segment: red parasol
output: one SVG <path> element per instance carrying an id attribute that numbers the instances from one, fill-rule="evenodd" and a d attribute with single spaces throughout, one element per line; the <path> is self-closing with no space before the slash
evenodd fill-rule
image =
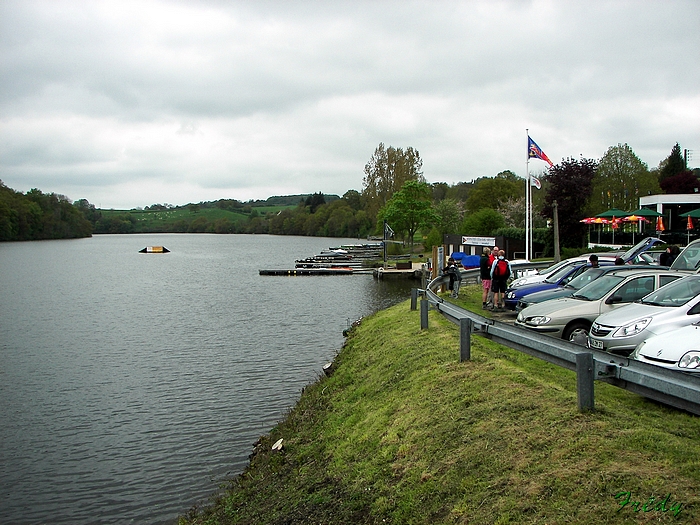
<path id="1" fill-rule="evenodd" d="M 656 221 L 656 231 L 663 232 L 661 231 L 665 231 L 665 229 L 662 218 L 663 217 L 659 216 Z"/>

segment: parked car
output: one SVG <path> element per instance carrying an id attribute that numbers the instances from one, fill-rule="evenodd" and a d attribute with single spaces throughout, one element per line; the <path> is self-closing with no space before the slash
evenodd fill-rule
<path id="1" fill-rule="evenodd" d="M 676 330 L 674 330 L 672 338 L 665 334 L 658 335 L 647 339 L 638 345 L 630 357 L 639 361 L 667 368 L 685 372 L 700 374 L 700 321 Z"/>
<path id="2" fill-rule="evenodd" d="M 539 283 L 526 284 L 521 286 L 516 286 L 510 285 L 505 294 L 505 305 L 507 309 L 515 310 L 519 301 L 528 294 L 542 291 L 555 289 L 559 286 L 564 286 L 587 269 L 590 268 L 587 258 L 580 257 L 569 266 L 564 265 L 545 279 Z M 650 237 L 644 239 L 620 256 L 625 263 L 632 263 L 641 261 L 645 264 L 649 263 L 642 257 L 645 251 L 650 250 L 654 245 L 664 242 L 657 238 Z M 614 265 L 615 257 L 599 256 L 598 261 L 600 266 Z"/>
<path id="3" fill-rule="evenodd" d="M 639 344 L 652 336 L 676 330 L 700 320 L 700 275 L 688 275 L 660 288 L 636 302 L 603 314 L 595 320 L 589 333 L 588 342 L 589 347 L 610 352 L 619 355 L 628 356 Z"/>
<path id="4" fill-rule="evenodd" d="M 670 269 L 689 272 L 698 272 L 700 269 L 700 238 L 687 245 L 676 258 L 670 267 Z"/>
<path id="5" fill-rule="evenodd" d="M 615 271 L 637 269 L 649 269 L 648 265 L 627 265 L 623 266 L 604 266 L 597 268 L 590 268 L 579 275 L 563 286 L 559 286 L 553 289 L 530 293 L 520 298 L 516 306 L 518 312 L 531 305 L 554 299 L 572 296 L 576 292 L 593 281 L 611 271 Z"/>
<path id="6" fill-rule="evenodd" d="M 518 314 L 515 324 L 541 333 L 545 333 L 585 345 L 589 329 L 596 318 L 604 313 L 614 311 L 647 295 L 652 291 L 682 277 L 679 273 L 662 268 L 628 269 L 617 267 L 577 291 L 570 297 L 555 299 L 527 307 Z"/>

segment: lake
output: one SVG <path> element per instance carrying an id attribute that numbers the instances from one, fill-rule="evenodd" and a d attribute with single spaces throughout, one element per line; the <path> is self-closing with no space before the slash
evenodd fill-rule
<path id="1" fill-rule="evenodd" d="M 101 235 L 88 239 L 0 244 L 0 523 L 29 524 L 173 523 L 177 516 L 216 491 L 221 482 L 241 472 L 257 438 L 270 430 L 296 402 L 303 387 L 316 379 L 344 342 L 342 331 L 359 318 L 409 297 L 414 281 L 377 281 L 370 275 L 283 277 L 258 275 L 258 269 L 293 268 L 294 262 L 335 245 L 363 243 L 359 240 L 257 235 Z M 137 251 L 149 245 L 165 245 L 171 254 L 142 254 Z"/>

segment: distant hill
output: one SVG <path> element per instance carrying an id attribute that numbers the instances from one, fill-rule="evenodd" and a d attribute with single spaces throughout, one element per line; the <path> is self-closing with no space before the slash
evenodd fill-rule
<path id="1" fill-rule="evenodd" d="M 299 195 L 275 196 L 270 197 L 264 201 L 260 200 L 249 202 L 248 204 L 252 206 L 296 206 L 300 201 L 304 201 L 313 194 L 297 194 Z M 326 204 L 341 198 L 337 195 L 333 195 L 323 194 Z"/>

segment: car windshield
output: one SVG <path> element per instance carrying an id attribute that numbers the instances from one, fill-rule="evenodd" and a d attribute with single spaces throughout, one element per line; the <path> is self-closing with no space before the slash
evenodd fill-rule
<path id="1" fill-rule="evenodd" d="M 606 271 L 600 268 L 591 268 L 583 272 L 581 275 L 580 275 L 571 280 L 566 286 L 566 287 L 570 289 L 579 290 L 593 281 L 597 279 Z"/>
<path id="2" fill-rule="evenodd" d="M 676 270 L 697 270 L 700 266 L 700 242 L 696 241 L 687 246 L 677 257 L 672 264 L 670 268 Z"/>
<path id="3" fill-rule="evenodd" d="M 541 275 L 547 275 L 570 263 L 570 261 L 564 260 L 563 260 L 548 267 L 540 270 L 537 272 Z"/>
<path id="4" fill-rule="evenodd" d="M 668 307 L 678 307 L 683 305 L 695 297 L 700 294 L 700 277 L 690 276 L 672 282 L 645 296 L 641 301 L 644 304 Z"/>
<path id="5" fill-rule="evenodd" d="M 571 272 L 573 268 L 571 265 L 568 265 L 563 267 L 556 271 L 548 277 L 543 281 L 551 284 L 552 283 L 558 283 L 561 279 L 565 277 Z"/>
<path id="6" fill-rule="evenodd" d="M 617 275 L 605 275 L 587 285 L 572 295 L 573 298 L 584 300 L 593 301 L 601 299 L 606 294 L 621 282 L 625 277 Z"/>

